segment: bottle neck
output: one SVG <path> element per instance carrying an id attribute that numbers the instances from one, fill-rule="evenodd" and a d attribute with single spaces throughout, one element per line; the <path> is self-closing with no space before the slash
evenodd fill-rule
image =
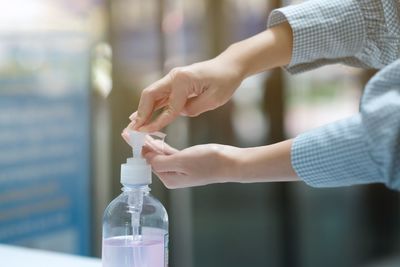
<path id="1" fill-rule="evenodd" d="M 142 192 L 144 194 L 148 194 L 151 190 L 148 185 L 149 184 L 137 185 L 123 184 L 123 186 L 121 190 L 125 193 L 129 193 L 133 192 L 137 193 L 138 192 Z"/>

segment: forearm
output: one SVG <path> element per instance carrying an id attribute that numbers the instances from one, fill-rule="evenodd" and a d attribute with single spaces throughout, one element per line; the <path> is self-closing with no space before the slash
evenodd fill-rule
<path id="1" fill-rule="evenodd" d="M 289 64 L 291 58 L 292 44 L 292 32 L 289 24 L 285 22 L 269 29 L 252 37 L 234 44 L 232 45 L 219 56 L 219 58 L 227 59 L 233 64 L 238 67 L 240 74 L 245 78 L 254 74 L 276 67 L 283 66 Z"/>
<path id="2" fill-rule="evenodd" d="M 299 179 L 292 167 L 291 158 L 291 152 L 292 140 L 289 140 L 271 145 L 258 147 L 246 148 L 241 149 L 242 151 L 237 156 L 235 163 L 236 168 L 232 168 L 231 171 L 233 170 L 232 176 L 235 182 L 249 183 L 254 182 L 265 182 L 288 181 L 297 181 Z"/>

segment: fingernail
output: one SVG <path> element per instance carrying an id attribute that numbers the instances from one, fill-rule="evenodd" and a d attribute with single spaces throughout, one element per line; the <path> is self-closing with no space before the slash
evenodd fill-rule
<path id="1" fill-rule="evenodd" d="M 129 117 L 130 120 L 134 120 L 137 116 L 137 112 L 133 112 L 135 113 L 132 113 Z"/>
<path id="2" fill-rule="evenodd" d="M 129 134 L 127 129 L 126 128 L 122 131 L 121 135 L 125 141 L 129 144 Z"/>

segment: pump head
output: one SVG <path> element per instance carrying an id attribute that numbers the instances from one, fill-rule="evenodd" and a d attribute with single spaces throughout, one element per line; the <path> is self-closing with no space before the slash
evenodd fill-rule
<path id="1" fill-rule="evenodd" d="M 121 165 L 121 183 L 125 185 L 140 185 L 151 184 L 151 167 L 142 156 L 142 149 L 145 143 L 145 139 L 148 134 L 149 133 L 145 133 L 136 131 L 129 131 L 129 145 L 132 147 L 133 157 L 127 159 L 126 163 Z"/>
<path id="2" fill-rule="evenodd" d="M 121 165 L 121 183 L 125 185 L 145 185 L 151 183 L 151 167 L 142 156 L 142 149 L 146 142 L 146 138 L 148 136 L 154 137 L 164 142 L 165 134 L 161 132 L 145 133 L 136 131 L 128 130 L 129 140 L 129 144 L 132 148 L 133 157 L 127 159 L 126 163 Z M 153 140 L 152 138 L 148 138 L 147 140 Z"/>

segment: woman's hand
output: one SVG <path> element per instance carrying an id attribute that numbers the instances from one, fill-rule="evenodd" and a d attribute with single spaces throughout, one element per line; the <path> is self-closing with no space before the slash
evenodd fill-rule
<path id="1" fill-rule="evenodd" d="M 174 120 L 179 115 L 192 116 L 196 116 L 206 111 L 212 110 L 226 103 L 231 97 L 240 84 L 243 78 L 240 68 L 227 58 L 222 55 L 216 58 L 184 67 L 176 68 L 171 71 L 164 77 L 143 90 L 141 96 L 137 112 L 133 113 L 130 117 L 132 122 L 128 128 L 136 130 L 148 132 L 157 131 L 164 127 Z M 151 121 L 152 114 L 157 110 L 162 108 L 163 110 L 160 115 L 153 121 Z"/>
<path id="2" fill-rule="evenodd" d="M 152 167 L 153 171 L 168 188 L 179 188 L 205 185 L 214 183 L 235 182 L 245 183 L 256 182 L 289 181 L 296 181 L 298 178 L 291 165 L 290 155 L 292 140 L 285 141 L 273 145 L 249 148 L 239 148 L 225 145 L 213 144 L 197 145 L 180 151 L 173 148 L 166 144 L 162 145 L 161 141 L 152 140 L 146 144 L 143 151 L 143 155 Z"/>
<path id="3" fill-rule="evenodd" d="M 143 155 L 152 167 L 154 173 L 157 175 L 167 188 L 179 188 L 205 185 L 214 183 L 233 182 L 238 179 L 238 159 L 242 149 L 230 146 L 214 144 L 198 145 L 179 151 L 166 144 L 161 145 L 159 141 L 153 141 L 144 148 Z"/>

